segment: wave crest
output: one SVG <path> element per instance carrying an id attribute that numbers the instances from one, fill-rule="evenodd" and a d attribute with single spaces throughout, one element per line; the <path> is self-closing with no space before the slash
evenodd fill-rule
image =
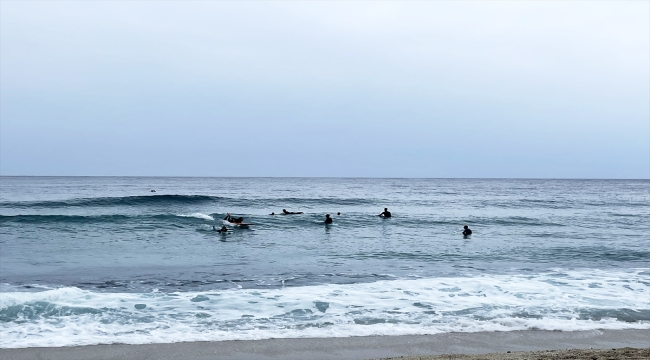
<path id="1" fill-rule="evenodd" d="M 147 195 L 143 196 L 108 197 L 92 198 L 82 198 L 66 200 L 46 201 L 10 202 L 0 203 L 0 207 L 5 208 L 30 208 L 34 207 L 47 208 L 78 207 L 95 207 L 118 206 L 135 206 L 181 204 L 191 204 L 209 202 L 216 202 L 222 199 L 221 197 L 202 195 Z"/>

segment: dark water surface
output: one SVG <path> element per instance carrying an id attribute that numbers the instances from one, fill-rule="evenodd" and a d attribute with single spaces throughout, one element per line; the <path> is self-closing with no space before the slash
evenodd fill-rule
<path id="1" fill-rule="evenodd" d="M 650 328 L 650 182 L 646 180 L 547 180 L 216 178 L 4 177 L 0 179 L 0 318 L 2 347 L 46 346 L 120 342 L 156 342 L 310 336 L 338 336 L 530 329 Z M 221 227 L 227 211 L 255 225 L 224 235 L 212 231 L 212 226 Z M 268 216 L 285 208 L 305 214 Z M 475 233 L 466 240 L 461 234 L 463 225 L 469 225 Z M 387 206 L 394 216 L 385 220 L 376 216 Z M 334 225 L 323 225 L 325 213 L 333 215 Z"/>

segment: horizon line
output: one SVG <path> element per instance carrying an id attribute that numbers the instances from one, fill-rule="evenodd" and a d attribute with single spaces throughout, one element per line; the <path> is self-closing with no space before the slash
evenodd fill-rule
<path id="1" fill-rule="evenodd" d="M 392 179 L 417 180 L 650 180 L 650 177 L 645 178 L 570 178 L 548 177 L 550 178 L 529 177 L 380 177 L 358 176 L 259 176 L 215 176 L 161 175 L 0 175 L 0 178 L 18 177 L 63 178 L 80 178 L 84 177 L 91 178 L 221 178 L 244 179 L 338 179 L 383 179 L 387 180 Z"/>

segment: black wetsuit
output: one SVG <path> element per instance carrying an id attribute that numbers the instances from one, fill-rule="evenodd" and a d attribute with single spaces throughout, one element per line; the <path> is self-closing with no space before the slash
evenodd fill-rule
<path id="1" fill-rule="evenodd" d="M 234 218 L 229 215 L 225 215 L 227 216 L 223 219 L 231 223 L 233 223 L 237 224 L 242 223 L 244 219 L 243 217 L 235 218 Z"/>
<path id="2" fill-rule="evenodd" d="M 327 217 L 325 220 L 325 224 L 331 224 L 333 221 L 331 217 Z"/>
<path id="3" fill-rule="evenodd" d="M 470 235 L 472 234 L 472 230 L 468 228 L 464 230 L 463 231 L 463 235 L 466 236 Z"/>
<path id="4" fill-rule="evenodd" d="M 386 218 L 390 218 L 392 216 L 390 212 L 389 211 L 385 211 L 381 213 L 380 216 L 382 216 Z"/>
<path id="5" fill-rule="evenodd" d="M 222 228 L 217 230 L 215 226 L 213 226 L 213 230 L 218 232 L 221 233 L 225 233 L 229 230 L 226 228 L 225 230 L 222 226 Z"/>

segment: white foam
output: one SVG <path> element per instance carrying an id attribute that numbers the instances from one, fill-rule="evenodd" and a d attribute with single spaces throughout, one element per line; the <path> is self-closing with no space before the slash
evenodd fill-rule
<path id="1" fill-rule="evenodd" d="M 222 291 L 165 293 L 101 293 L 72 288 L 62 288 L 36 292 L 4 292 L 0 298 L 1 317 L 15 317 L 1 323 L 0 347 L 62 346 L 120 342 L 129 344 L 192 341 L 240 340 L 291 337 L 337 337 L 379 335 L 430 334 L 444 332 L 504 331 L 534 329 L 571 331 L 601 329 L 650 329 L 646 314 L 636 321 L 618 320 L 615 314 L 649 312 L 650 276 L 641 269 L 627 271 L 558 271 L 532 275 L 487 275 L 470 278 L 427 278 L 412 280 L 387 280 L 364 284 L 326 285 L 272 289 L 238 289 Z M 138 310 L 135 305 L 144 304 L 146 308 Z"/>
<path id="2" fill-rule="evenodd" d="M 191 217 L 198 218 L 206 220 L 214 221 L 215 220 L 212 216 L 197 212 L 196 213 L 188 214 L 180 214 L 176 216 L 185 217 Z"/>

